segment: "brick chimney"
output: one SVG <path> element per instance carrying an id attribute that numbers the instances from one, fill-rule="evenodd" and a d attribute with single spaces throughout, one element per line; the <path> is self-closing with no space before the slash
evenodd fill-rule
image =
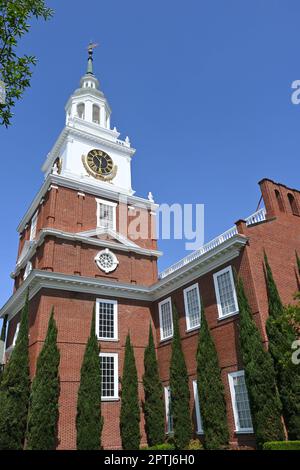
<path id="1" fill-rule="evenodd" d="M 300 192 L 297 190 L 288 187 L 282 184 L 273 181 L 269 179 L 265 178 L 259 182 L 260 187 L 267 213 L 267 218 L 275 217 L 279 217 L 283 214 L 287 214 L 295 216 L 300 216 Z"/>

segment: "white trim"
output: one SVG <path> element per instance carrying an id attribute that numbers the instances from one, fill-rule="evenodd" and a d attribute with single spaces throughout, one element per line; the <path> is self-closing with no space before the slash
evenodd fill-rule
<path id="1" fill-rule="evenodd" d="M 96 198 L 95 198 L 97 206 L 96 217 L 97 217 L 96 221 L 97 227 L 102 228 L 110 228 L 115 231 L 116 229 L 116 208 L 118 204 L 114 202 L 107 200 Z M 109 206 L 113 208 L 112 211 L 113 218 L 112 223 L 112 227 L 110 227 L 104 226 L 100 224 L 100 211 L 101 205 L 104 206 Z"/>
<path id="2" fill-rule="evenodd" d="M 16 326 L 16 327 L 13 339 L 11 346 L 11 348 L 14 348 L 15 347 L 19 332 L 20 326 L 20 322 L 18 322 Z"/>
<path id="3" fill-rule="evenodd" d="M 12 275 L 12 278 L 19 274 L 20 269 L 25 265 L 28 260 L 30 260 L 35 253 L 38 247 L 41 246 L 47 236 L 53 236 L 62 239 L 72 241 L 72 242 L 77 241 L 85 243 L 94 246 L 114 249 L 119 251 L 134 252 L 147 256 L 160 257 L 162 252 L 155 250 L 146 249 L 132 243 L 128 243 L 123 240 L 126 238 L 120 235 L 115 237 L 120 243 L 99 238 L 95 238 L 86 235 L 87 232 L 83 234 L 81 232 L 77 233 L 71 233 L 49 228 L 39 230 L 39 237 L 33 242 L 25 241 L 23 249 L 17 262 L 16 267 Z M 98 230 L 89 231 L 92 233 L 115 233 L 109 230 L 106 231 Z"/>
<path id="4" fill-rule="evenodd" d="M 112 397 L 107 397 L 101 396 L 101 401 L 114 401 L 119 400 L 119 396 L 118 383 L 119 382 L 118 377 L 118 353 L 101 353 L 100 352 L 99 357 L 113 357 L 114 359 L 114 396 Z M 102 383 L 102 378 L 101 380 L 101 385 Z"/>
<path id="5" fill-rule="evenodd" d="M 227 266 L 227 267 L 217 272 L 213 275 L 215 291 L 217 303 L 218 313 L 219 319 L 227 318 L 228 317 L 239 313 L 238 303 L 237 298 L 234 280 L 231 266 Z M 229 274 L 233 297 L 234 298 L 235 310 L 226 314 L 223 314 L 220 296 L 218 280 L 218 277 L 228 272 Z"/>
<path id="6" fill-rule="evenodd" d="M 29 261 L 28 261 L 25 268 L 23 276 L 23 280 L 24 282 L 32 270 L 32 263 Z"/>
<path id="7" fill-rule="evenodd" d="M 169 398 L 170 390 L 170 386 L 164 386 L 164 390 L 165 408 L 165 412 L 166 430 L 166 434 L 169 435 L 173 434 L 174 430 L 173 429 L 173 424 L 172 422 L 172 427 L 170 430 L 170 424 L 169 420 L 170 416 L 171 416 L 169 406 L 170 408 L 170 402 Z"/>
<path id="8" fill-rule="evenodd" d="M 239 256 L 241 248 L 246 245 L 248 238 L 241 235 L 237 235 L 224 242 L 224 244 L 220 245 L 176 271 L 158 281 L 155 285 L 154 299 L 157 300 L 169 294 L 170 295 L 173 291 L 183 287 L 219 267 L 231 261 L 235 258 Z"/>
<path id="9" fill-rule="evenodd" d="M 96 333 L 98 340 L 105 341 L 118 341 L 118 304 L 117 300 L 114 300 L 97 298 L 96 301 Z M 99 305 L 100 303 L 113 304 L 114 316 L 114 334 L 113 338 L 109 338 L 101 336 L 100 337 L 99 324 L 100 318 Z"/>
<path id="10" fill-rule="evenodd" d="M 187 331 L 192 331 L 192 330 L 200 328 L 201 324 L 201 303 L 199 289 L 199 285 L 200 284 L 196 283 L 188 287 L 183 290 L 185 311 L 186 323 Z M 196 290 L 196 295 L 198 300 L 199 310 L 199 322 L 197 325 L 191 326 L 190 323 L 190 313 L 188 307 L 188 300 L 187 296 L 190 291 L 194 290 L 195 288 Z"/>
<path id="11" fill-rule="evenodd" d="M 38 215 L 38 210 L 37 210 L 32 217 L 30 227 L 30 234 L 29 241 L 31 241 L 35 240 L 36 236 L 37 223 Z"/>
<path id="12" fill-rule="evenodd" d="M 203 430 L 202 421 L 200 410 L 200 404 L 198 390 L 197 380 L 193 380 L 193 391 L 195 408 L 196 422 L 196 433 L 199 434 L 204 434 Z"/>
<path id="13" fill-rule="evenodd" d="M 244 378 L 244 372 L 245 371 L 241 370 L 240 371 L 232 372 L 233 373 L 228 373 L 228 378 L 230 390 L 232 406 L 234 418 L 235 426 L 235 432 L 238 433 L 253 433 L 253 427 L 249 428 L 241 428 L 240 426 L 238 412 L 236 404 L 236 397 L 234 385 L 233 380 L 235 377 L 239 377 L 243 376 Z M 249 397 L 248 400 L 249 402 Z"/>
<path id="14" fill-rule="evenodd" d="M 171 297 L 167 297 L 169 298 L 165 299 L 158 304 L 159 312 L 160 332 L 160 339 L 161 341 L 166 340 L 173 337 L 174 328 L 173 327 L 173 319 L 172 304 Z M 164 335 L 162 324 L 162 306 L 165 304 L 169 304 L 170 313 L 172 329 L 172 333 L 167 336 Z"/>

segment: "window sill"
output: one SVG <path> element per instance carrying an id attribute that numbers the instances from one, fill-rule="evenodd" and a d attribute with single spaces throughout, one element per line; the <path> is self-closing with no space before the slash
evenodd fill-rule
<path id="1" fill-rule="evenodd" d="M 99 341 L 108 342 L 119 342 L 119 338 L 114 339 L 110 338 L 97 337 L 98 342 Z"/>
<path id="2" fill-rule="evenodd" d="M 160 343 L 162 343 L 172 340 L 173 336 L 173 335 L 162 339 L 160 339 Z"/>
<path id="3" fill-rule="evenodd" d="M 237 311 L 223 316 L 222 317 L 218 317 L 218 321 L 226 320 L 227 319 L 235 316 L 239 314 L 239 311 Z"/>
<path id="4" fill-rule="evenodd" d="M 101 402 L 115 402 L 120 401 L 120 398 L 118 397 L 110 397 L 112 398 L 106 397 L 101 397 Z"/>
<path id="5" fill-rule="evenodd" d="M 254 430 L 252 429 L 247 429 L 243 430 L 235 430 L 234 433 L 238 435 L 249 434 L 254 434 Z"/>
<path id="6" fill-rule="evenodd" d="M 196 326 L 191 328 L 188 328 L 186 329 L 186 333 L 195 332 L 193 331 L 199 330 L 201 325 Z"/>

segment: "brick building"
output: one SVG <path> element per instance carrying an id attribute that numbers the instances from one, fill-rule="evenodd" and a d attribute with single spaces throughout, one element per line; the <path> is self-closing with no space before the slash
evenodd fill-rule
<path id="1" fill-rule="evenodd" d="M 245 220 L 239 220 L 232 228 L 158 275 L 157 260 L 161 254 L 158 250 L 154 227 L 157 208 L 150 193 L 148 199 L 137 197 L 131 187 L 131 161 L 134 151 L 128 137 L 123 141 L 118 139 L 120 133 L 110 125 L 111 109 L 93 72 L 93 56 L 90 48 L 87 72 L 66 105 L 66 124 L 43 165 L 44 182 L 18 227 L 20 239 L 16 266 L 12 275 L 15 281 L 14 292 L 2 308 L 0 314 L 9 320 L 4 354 L 7 360 L 15 344 L 26 291 L 30 287 L 30 355 L 31 375 L 35 373 L 36 361 L 44 341 L 51 308 L 54 306 L 61 357 L 60 368 L 61 386 L 59 428 L 59 450 L 76 448 L 75 416 L 81 364 L 90 326 L 93 308 L 96 304 L 96 331 L 101 347 L 100 359 L 103 373 L 102 408 L 104 417 L 103 444 L 106 449 L 121 448 L 119 431 L 120 389 L 126 334 L 130 331 L 137 364 L 141 401 L 143 397 L 142 383 L 144 350 L 147 343 L 150 322 L 154 329 L 161 380 L 165 388 L 165 403 L 167 411 L 170 394 L 168 386 L 172 335 L 172 301 L 177 307 L 183 348 L 190 378 L 191 404 L 195 435 L 202 436 L 201 415 L 197 394 L 196 373 L 196 352 L 199 328 L 200 296 L 217 350 L 225 389 L 231 445 L 254 445 L 255 441 L 241 361 L 237 349 L 238 308 L 232 274 L 234 268 L 242 276 L 255 320 L 266 342 L 265 323 L 268 312 L 266 289 L 263 266 L 263 249 L 267 253 L 283 302 L 291 302 L 293 293 L 299 289 L 299 280 L 295 265 L 295 249 L 300 253 L 300 192 L 267 179 L 260 181 L 263 207 Z M 137 236 L 133 228 L 138 217 L 145 229 L 144 236 Z M 166 433 L 171 431 L 172 421 L 166 412 Z M 141 422 L 142 443 L 146 442 L 142 417 Z"/>

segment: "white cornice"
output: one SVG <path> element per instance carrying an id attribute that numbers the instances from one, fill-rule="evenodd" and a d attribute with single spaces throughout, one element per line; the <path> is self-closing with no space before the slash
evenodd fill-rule
<path id="1" fill-rule="evenodd" d="M 61 150 L 69 137 L 76 137 L 92 145 L 96 144 L 103 145 L 116 150 L 123 153 L 128 157 L 132 157 L 136 151 L 134 148 L 124 145 L 122 145 L 115 140 L 112 140 L 103 136 L 97 135 L 92 131 L 98 130 L 109 136 L 115 136 L 116 133 L 112 130 L 109 130 L 101 128 L 97 129 L 96 125 L 93 123 L 87 123 L 84 121 L 87 130 L 85 130 L 67 125 L 62 131 L 50 152 L 49 152 L 45 161 L 42 167 L 43 173 L 47 172 L 52 165 L 55 160 L 59 155 Z M 78 122 L 82 125 L 82 123 L 78 118 Z M 76 124 L 77 120 L 74 120 L 74 125 Z"/>
<path id="2" fill-rule="evenodd" d="M 54 184 L 60 187 L 64 187 L 85 193 L 86 194 L 91 194 L 98 197 L 102 197 L 119 202 L 120 197 L 125 196 L 128 204 L 138 207 L 143 207 L 149 210 L 155 210 L 159 207 L 147 199 L 141 198 L 137 196 L 125 194 L 115 189 L 112 185 L 108 188 L 97 186 L 88 182 L 53 174 L 49 174 L 26 212 L 17 228 L 19 233 L 24 230 L 26 223 L 28 223 L 39 205 L 41 200 L 51 185 Z"/>
<path id="3" fill-rule="evenodd" d="M 23 305 L 27 288 L 30 287 L 30 299 L 43 287 L 54 289 L 86 293 L 153 302 L 166 296 L 185 285 L 221 266 L 237 257 L 248 240 L 245 236 L 240 235 L 236 235 L 192 262 L 149 287 L 145 286 L 129 284 L 75 275 L 70 275 L 34 270 L 28 276 L 19 289 L 13 294 L 0 311 L 0 317 L 8 314 L 10 318 L 18 312 Z"/>
<path id="4" fill-rule="evenodd" d="M 163 255 L 161 251 L 143 248 L 134 243 L 132 243 L 123 236 L 117 234 L 116 238 L 119 242 L 97 238 L 89 237 L 84 234 L 66 232 L 51 228 L 46 228 L 39 231 L 39 236 L 31 245 L 25 256 L 20 256 L 20 261 L 17 263 L 15 271 L 11 275 L 12 278 L 16 277 L 20 271 L 32 257 L 35 253 L 38 247 L 44 243 L 46 236 L 52 236 L 61 239 L 67 240 L 71 242 L 79 242 L 101 248 L 109 248 L 114 250 L 137 253 L 141 255 L 158 258 Z M 96 231 L 91 232 L 94 233 L 101 233 Z"/>

